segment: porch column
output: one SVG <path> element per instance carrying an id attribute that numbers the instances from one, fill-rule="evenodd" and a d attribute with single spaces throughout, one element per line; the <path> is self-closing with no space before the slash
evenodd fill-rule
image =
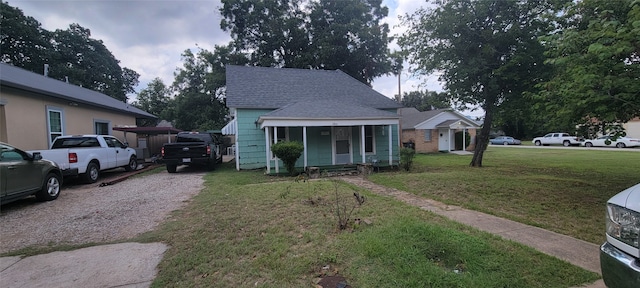
<path id="1" fill-rule="evenodd" d="M 273 126 L 273 134 L 274 144 L 278 143 L 278 127 Z M 277 175 L 279 172 L 279 163 L 278 159 L 274 154 L 274 161 L 275 171 Z M 270 149 L 267 153 L 268 155 L 271 153 Z"/>
<path id="2" fill-rule="evenodd" d="M 269 132 L 269 127 L 265 127 L 265 142 L 266 152 L 265 154 L 266 160 L 267 174 L 270 174 L 270 152 L 269 154 L 270 149 Z"/>
<path id="3" fill-rule="evenodd" d="M 361 147 L 362 163 L 366 163 L 366 158 L 365 160 L 366 155 L 365 150 L 365 127 L 363 124 L 361 127 Z"/>
<path id="4" fill-rule="evenodd" d="M 389 166 L 392 166 L 393 157 L 392 148 L 393 147 L 392 142 L 392 125 L 388 125 L 389 149 Z"/>
<path id="5" fill-rule="evenodd" d="M 308 167 L 307 152 L 307 127 L 305 126 L 303 126 L 303 148 L 304 146 L 303 154 L 304 168 L 306 171 L 307 165 Z"/>
<path id="6" fill-rule="evenodd" d="M 452 137 L 451 133 L 451 129 L 449 126 L 448 131 L 448 136 L 447 134 L 448 140 L 448 152 L 451 152 L 452 151 L 451 146 L 451 139 Z M 455 136 L 454 139 L 455 141 Z"/>
<path id="7" fill-rule="evenodd" d="M 463 146 L 462 150 L 465 151 L 466 151 L 466 128 L 463 128 L 462 133 L 463 131 L 462 136 Z"/>

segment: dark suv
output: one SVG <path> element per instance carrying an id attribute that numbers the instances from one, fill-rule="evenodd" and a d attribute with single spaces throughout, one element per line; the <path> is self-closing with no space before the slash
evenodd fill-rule
<path id="1" fill-rule="evenodd" d="M 38 153 L 31 154 L 4 143 L 0 142 L 0 204 L 6 204 L 34 194 L 38 201 L 48 201 L 56 199 L 59 195 L 62 183 L 62 173 L 57 164 L 52 161 L 46 160 Z"/>

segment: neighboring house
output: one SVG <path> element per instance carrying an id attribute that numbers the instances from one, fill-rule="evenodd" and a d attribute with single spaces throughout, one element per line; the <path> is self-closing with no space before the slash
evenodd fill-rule
<path id="1" fill-rule="evenodd" d="M 123 132 L 112 130 L 119 126 L 136 126 L 136 118 L 158 118 L 153 115 L 104 94 L 54 79 L 0 62 L 0 141 L 8 143 L 25 150 L 49 149 L 54 138 L 61 135 L 80 134 L 101 134 L 112 135 L 129 143 L 132 147 L 136 146 L 135 135 L 131 134 L 125 139 Z"/>
<path id="2" fill-rule="evenodd" d="M 414 108 L 402 108 L 399 113 L 401 114 L 402 142 L 405 144 L 411 142 L 414 146 L 417 153 L 426 153 L 442 151 L 451 151 L 456 150 L 456 146 L 462 147 L 462 150 L 473 150 L 474 143 L 473 140 L 476 134 L 476 129 L 481 128 L 478 123 L 451 109 L 445 109 L 425 111 L 421 112 Z M 471 141 L 467 142 L 466 137 L 460 137 L 461 143 L 456 143 L 455 132 L 465 132 L 469 133 Z"/>
<path id="3" fill-rule="evenodd" d="M 278 172 L 284 169 L 283 163 L 273 157 L 270 146 L 279 141 L 298 141 L 304 145 L 304 151 L 296 166 L 305 168 L 311 166 L 318 167 L 347 164 L 374 163 L 381 165 L 398 164 L 400 143 L 399 128 L 400 117 L 396 112 L 401 105 L 341 71 L 315 70 L 236 66 L 226 66 L 226 102 L 234 119 L 223 130 L 223 134 L 235 134 L 235 157 L 237 170 L 246 169 L 266 168 L 267 173 Z"/>
<path id="4" fill-rule="evenodd" d="M 633 119 L 624 124 L 623 125 L 627 134 L 627 137 L 634 138 L 640 138 L 640 117 L 637 117 Z"/>

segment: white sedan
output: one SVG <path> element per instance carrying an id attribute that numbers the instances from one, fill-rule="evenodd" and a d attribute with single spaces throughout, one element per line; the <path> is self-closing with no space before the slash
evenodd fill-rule
<path id="1" fill-rule="evenodd" d="M 611 136 L 601 136 L 596 139 L 586 140 L 582 143 L 585 147 L 615 147 L 619 148 L 632 147 L 640 147 L 640 139 L 631 138 L 625 137 L 619 137 L 614 141 Z"/>

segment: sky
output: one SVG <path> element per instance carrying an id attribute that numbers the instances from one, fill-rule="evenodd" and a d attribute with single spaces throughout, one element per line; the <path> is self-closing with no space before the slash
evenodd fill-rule
<path id="1" fill-rule="evenodd" d="M 45 30 L 67 29 L 72 22 L 90 30 L 92 39 L 102 40 L 105 45 L 120 62 L 121 66 L 129 68 L 140 74 L 140 84 L 136 87 L 137 91 L 146 88 L 148 83 L 156 77 L 161 78 L 166 85 L 170 85 L 174 80 L 173 72 L 182 65 L 181 55 L 187 48 L 195 52 L 200 48 L 212 51 L 215 45 L 224 45 L 231 41 L 229 34 L 220 29 L 220 0 L 5 0 L 9 5 L 21 9 L 26 16 L 31 16 L 41 23 Z M 412 13 L 426 2 L 417 0 L 383 0 L 383 5 L 389 7 L 389 15 L 384 21 L 389 24 L 391 31 L 390 35 L 400 34 L 406 29 L 400 25 L 398 16 Z M 442 86 L 436 76 L 424 77 L 416 77 L 405 71 L 401 76 L 401 93 L 418 90 L 442 91 Z M 391 99 L 398 91 L 398 80 L 396 76 L 387 76 L 374 79 L 372 88 Z M 465 111 L 465 115 L 479 115 L 478 112 Z M 397 44 L 391 43 L 389 49 L 398 50 Z"/>

